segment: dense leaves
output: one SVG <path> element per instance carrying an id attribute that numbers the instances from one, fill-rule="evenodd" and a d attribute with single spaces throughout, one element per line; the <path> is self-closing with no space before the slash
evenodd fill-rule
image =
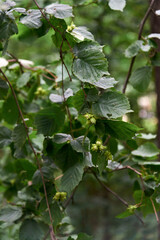
<path id="1" fill-rule="evenodd" d="M 138 220 L 142 221 L 140 217 L 141 213 L 145 216 L 150 213 L 155 213 L 159 208 L 159 177 L 160 164 L 158 160 L 159 151 L 154 142 L 156 138 L 155 132 L 147 133 L 143 120 L 151 118 L 154 114 L 151 106 L 147 104 L 146 97 L 140 97 L 140 92 L 144 93 L 154 86 L 150 84 L 152 77 L 152 64 L 159 67 L 160 63 L 154 40 L 160 38 L 159 33 L 152 33 L 145 37 L 138 38 L 129 32 L 123 37 L 117 35 L 117 28 L 133 28 L 139 24 L 132 23 L 128 5 L 125 9 L 127 1 L 123 0 L 96 1 L 90 0 L 56 1 L 41 1 L 36 5 L 32 2 L 7 0 L 0 3 L 0 158 L 0 197 L 2 201 L 0 208 L 0 239 L 5 240 L 13 239 L 28 240 L 56 239 L 69 240 L 91 240 L 96 238 L 77 231 L 82 227 L 75 228 L 79 215 L 82 215 L 83 227 L 87 233 L 93 231 L 84 227 L 89 223 L 83 212 L 87 214 L 95 210 L 94 217 L 91 221 L 94 228 L 93 232 L 98 240 L 102 238 L 99 223 L 98 213 L 104 205 L 106 215 L 112 208 L 115 216 L 122 210 L 114 211 L 114 206 L 118 203 L 110 200 L 110 193 L 116 199 L 125 205 L 126 209 L 116 217 L 120 219 L 136 214 Z M 121 92 L 122 82 L 127 74 L 129 62 L 127 58 L 133 58 L 132 65 L 136 57 L 141 64 L 137 64 L 133 72 L 130 66 L 127 81 L 129 79 L 127 96 Z M 124 22 L 124 8 L 128 17 L 128 26 Z M 123 198 L 121 189 L 127 187 L 127 194 Z M 112 221 L 109 216 L 104 224 L 108 226 Z M 107 238 L 110 238 L 110 231 L 107 227 Z M 113 18 L 117 26 L 112 25 Z M 75 15 L 80 14 L 78 21 Z M 99 182 L 103 190 L 99 190 Z M 3 238 L 2 230 L 6 233 Z M 78 214 L 78 207 L 82 213 Z M 134 116 L 131 109 L 135 110 Z M 139 112 L 138 121 L 136 116 Z M 18 59 L 22 57 L 27 59 Z"/>

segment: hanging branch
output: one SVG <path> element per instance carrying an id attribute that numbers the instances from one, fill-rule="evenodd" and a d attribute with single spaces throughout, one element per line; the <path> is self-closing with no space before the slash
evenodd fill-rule
<path id="1" fill-rule="evenodd" d="M 143 29 L 147 19 L 148 19 L 149 16 L 152 11 L 152 8 L 156 0 L 152 0 L 149 6 L 145 15 L 140 24 L 138 35 L 138 40 L 140 40 L 142 36 Z M 128 73 L 124 84 L 122 92 L 125 93 L 126 91 L 127 86 L 129 81 L 129 79 L 131 75 L 133 68 L 136 57 L 135 55 L 131 60 L 131 61 Z"/>
<path id="2" fill-rule="evenodd" d="M 129 207 L 129 204 L 122 198 L 116 193 L 107 186 L 100 180 L 96 174 L 97 173 L 95 173 L 92 171 L 93 174 L 96 179 L 105 190 L 109 192 L 118 199 L 121 203 L 127 207 Z M 138 213 L 134 212 L 135 215 L 139 220 L 143 225 L 144 223 L 142 219 L 141 219 L 139 215 L 136 214 Z"/>
<path id="3" fill-rule="evenodd" d="M 50 234 L 51 240 L 56 240 L 56 238 L 54 232 L 53 225 L 53 221 L 51 212 L 48 200 L 47 192 L 44 177 L 41 168 L 39 160 L 36 152 L 33 146 L 29 136 L 28 127 L 25 122 L 23 114 L 18 101 L 16 94 L 12 85 L 9 80 L 5 74 L 0 67 L 0 73 L 3 75 L 4 79 L 2 77 L 1 79 L 6 81 L 9 85 L 12 92 L 14 98 L 20 115 L 24 126 L 25 128 L 28 141 L 29 144 L 35 157 L 40 173 L 44 190 L 45 197 L 48 210 L 51 224 L 50 227 Z"/>

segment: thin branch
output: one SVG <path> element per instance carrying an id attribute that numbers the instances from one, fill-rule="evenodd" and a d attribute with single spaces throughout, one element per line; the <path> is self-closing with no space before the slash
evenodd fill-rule
<path id="1" fill-rule="evenodd" d="M 46 240 L 48 237 L 50 233 L 50 228 L 45 235 L 43 239 L 44 240 Z"/>
<path id="2" fill-rule="evenodd" d="M 18 59 L 16 56 L 9 52 L 8 53 L 9 55 L 14 58 L 19 65 L 20 67 L 21 73 L 24 73 L 23 69 L 23 65 L 22 64 Z"/>
<path id="3" fill-rule="evenodd" d="M 0 71 L 3 76 L 5 80 L 9 85 L 12 92 L 14 98 L 20 115 L 25 128 L 28 141 L 29 144 L 35 157 L 40 173 L 42 180 L 42 182 L 44 190 L 45 197 L 48 210 L 51 224 L 50 228 L 50 232 L 51 240 L 56 240 L 56 239 L 53 228 L 53 221 L 50 208 L 48 200 L 47 192 L 44 178 L 41 168 L 39 160 L 36 152 L 33 146 L 29 136 L 28 127 L 25 122 L 23 114 L 21 109 L 15 92 L 12 86 L 12 85 L 9 80 L 5 74 L 0 67 Z"/>
<path id="4" fill-rule="evenodd" d="M 21 66 L 26 69 L 33 71 L 35 71 L 39 70 L 39 69 L 44 71 L 45 72 L 46 72 L 51 75 L 54 79 L 55 81 L 57 78 L 57 76 L 53 74 L 50 70 L 43 67 L 31 67 L 24 65 L 21 63 Z M 9 59 L 8 62 L 17 62 L 17 64 L 19 60 L 14 58 L 15 59 Z M 53 82 L 53 79 L 49 79 L 52 80 Z"/>
<path id="5" fill-rule="evenodd" d="M 129 204 L 122 198 L 116 193 L 103 183 L 93 171 L 92 172 L 93 174 L 97 180 L 104 189 L 109 192 L 117 198 L 121 203 L 127 207 L 129 207 Z M 143 225 L 144 223 L 140 216 L 136 214 L 138 213 L 134 212 L 135 215 Z"/>
<path id="6" fill-rule="evenodd" d="M 93 172 L 92 172 L 95 177 L 100 184 L 102 187 L 103 185 L 103 189 L 104 188 L 113 195 L 119 200 L 127 207 L 130 205 L 116 193 L 113 191 L 100 180 L 97 175 Z"/>
<path id="7" fill-rule="evenodd" d="M 141 22 L 139 28 L 138 36 L 138 40 L 140 40 L 142 36 L 143 29 L 147 19 L 148 19 L 149 15 L 152 11 L 152 8 L 156 0 L 152 0 L 146 12 L 144 17 Z M 132 72 L 134 63 L 136 58 L 136 56 L 134 56 L 131 60 L 131 61 L 128 73 L 123 87 L 123 91 L 121 92 L 125 93 L 126 91 L 126 90 L 129 80 L 130 77 Z"/>
<path id="8" fill-rule="evenodd" d="M 153 208 L 158 225 L 159 224 L 160 224 L 159 218 L 157 212 L 153 201 L 151 197 L 150 198 Z"/>
<path id="9" fill-rule="evenodd" d="M 66 110 L 69 120 L 70 124 L 71 136 L 74 138 L 73 132 L 72 121 L 71 115 L 67 104 L 66 101 L 64 91 L 64 86 L 63 71 L 63 67 L 64 63 L 62 49 L 64 40 L 63 39 L 60 47 L 60 57 L 62 64 L 62 89 L 64 101 Z M 69 74 L 68 76 L 70 76 Z"/>
<path id="10" fill-rule="evenodd" d="M 78 187 L 79 186 L 75 187 L 75 188 L 70 196 L 65 203 L 63 208 L 66 209 L 68 206 L 71 200 L 73 200 L 73 198 Z"/>

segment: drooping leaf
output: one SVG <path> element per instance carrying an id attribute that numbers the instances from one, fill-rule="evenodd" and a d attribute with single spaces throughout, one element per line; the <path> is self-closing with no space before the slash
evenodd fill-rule
<path id="1" fill-rule="evenodd" d="M 142 67 L 135 70 L 131 76 L 129 82 L 130 80 L 130 82 L 135 89 L 141 92 L 142 92 L 146 91 L 149 85 L 151 79 L 152 69 L 150 66 L 144 66 L 146 67 Z"/>
<path id="2" fill-rule="evenodd" d="M 104 89 L 108 89 L 114 87 L 114 86 L 117 82 L 114 78 L 107 76 L 102 77 L 99 81 L 93 83 L 94 86 Z"/>
<path id="3" fill-rule="evenodd" d="M 80 80 L 83 82 L 93 83 L 99 80 L 103 75 L 108 74 L 108 69 L 107 60 L 104 55 L 102 51 L 102 47 L 96 43 L 94 42 L 90 42 L 87 41 L 79 43 L 74 47 L 75 60 L 74 58 L 73 66 L 72 70 L 74 75 Z"/>
<path id="4" fill-rule="evenodd" d="M 155 134 L 147 133 L 149 134 L 143 133 L 139 133 L 135 135 L 137 136 L 135 137 L 144 139 L 149 140 L 157 138 L 156 137 L 156 135 Z"/>
<path id="5" fill-rule="evenodd" d="M 5 222 L 13 222 L 20 218 L 22 215 L 22 209 L 20 207 L 12 206 L 8 206 L 0 210 L 0 221 Z"/>
<path id="6" fill-rule="evenodd" d="M 41 169 L 42 173 L 44 178 L 49 180 L 53 178 L 53 168 L 49 166 L 43 166 Z M 42 183 L 42 177 L 40 171 L 41 170 L 38 170 L 34 173 L 32 181 L 34 185 L 41 185 Z"/>
<path id="7" fill-rule="evenodd" d="M 23 17 L 21 17 L 20 22 L 25 25 L 29 28 L 35 28 L 37 29 L 41 27 L 42 25 L 41 17 L 41 13 L 40 10 L 36 10 L 32 9 L 27 11 L 27 15 Z"/>
<path id="8" fill-rule="evenodd" d="M 44 233 L 42 227 L 41 229 L 41 225 L 34 220 L 32 219 L 25 219 L 20 228 L 19 235 L 19 239 L 22 240 L 42 240 Z"/>
<path id="9" fill-rule="evenodd" d="M 131 58 L 137 55 L 139 52 L 143 43 L 143 41 L 139 40 L 136 41 L 129 46 L 125 51 L 125 55 L 127 58 Z"/>
<path id="10" fill-rule="evenodd" d="M 16 148 L 21 148 L 24 144 L 26 140 L 26 130 L 23 124 L 20 124 L 16 126 L 13 131 L 12 136 L 13 141 Z"/>
<path id="11" fill-rule="evenodd" d="M 90 141 L 88 137 L 85 138 L 84 136 L 81 136 L 77 138 L 73 140 L 72 139 L 70 143 L 73 149 L 78 152 L 89 152 L 90 150 Z"/>
<path id="12" fill-rule="evenodd" d="M 59 106 L 55 105 L 52 105 L 54 106 L 42 110 L 37 113 L 35 119 L 35 123 L 37 127 L 38 133 L 41 133 L 45 135 L 46 136 L 50 136 L 54 133 L 58 132 L 61 127 L 63 126 L 64 120 L 65 115 L 64 114 Z"/>
<path id="13" fill-rule="evenodd" d="M 111 91 L 107 92 L 106 92 L 100 96 L 99 100 L 95 103 L 93 103 L 92 107 L 92 111 L 94 115 L 102 117 L 110 118 L 112 119 L 120 117 L 129 112 L 131 112 L 130 107 L 128 100 L 126 96 L 118 92 L 114 92 Z"/>
<path id="14" fill-rule="evenodd" d="M 77 240 L 93 240 L 93 237 L 88 235 L 84 233 L 79 233 L 78 236 Z"/>
<path id="15" fill-rule="evenodd" d="M 111 9 L 116 10 L 123 11 L 124 8 L 126 4 L 126 0 L 109 0 L 109 6 Z"/>
<path id="16" fill-rule="evenodd" d="M 0 79 L 0 100 L 4 99 L 5 96 L 6 98 L 8 91 L 9 88 L 6 82 Z"/>
<path id="17" fill-rule="evenodd" d="M 83 172 L 83 165 L 81 164 L 77 164 L 67 170 L 64 174 L 61 180 L 61 189 L 62 191 L 66 191 L 68 194 L 69 196 L 74 189 L 80 182 L 82 180 Z"/>
<path id="18" fill-rule="evenodd" d="M 19 77 L 16 83 L 17 87 L 20 88 L 24 87 L 29 81 L 30 80 L 30 76 L 31 76 L 30 72 L 27 72 L 23 73 L 20 77 L 20 79 Z"/>
<path id="19" fill-rule="evenodd" d="M 152 157 L 158 155 L 160 151 L 159 150 L 156 146 L 156 145 L 150 142 L 146 142 L 148 143 L 145 143 L 136 149 L 137 150 L 132 151 L 132 155 L 144 157 Z"/>
<path id="20" fill-rule="evenodd" d="M 76 27 L 70 32 L 69 33 L 73 36 L 80 41 L 83 41 L 88 39 L 89 40 L 95 41 L 94 40 L 94 36 L 88 31 L 86 27 L 80 26 L 81 27 Z"/>
<path id="21" fill-rule="evenodd" d="M 5 102 L 4 102 L 2 110 L 2 114 L 3 118 L 7 123 L 12 124 L 16 123 L 17 120 L 19 115 L 18 109 L 14 98 L 12 97 L 14 96 L 9 96 Z"/>
<path id="22" fill-rule="evenodd" d="M 68 141 L 71 141 L 72 139 L 71 135 L 67 134 L 59 133 L 60 134 L 56 134 L 53 139 L 54 142 L 58 144 L 60 144 L 64 143 Z"/>
<path id="23" fill-rule="evenodd" d="M 50 94 L 49 98 L 52 102 L 57 103 L 61 103 L 65 101 L 63 100 L 67 100 L 70 96 L 73 96 L 73 92 L 72 89 L 68 88 L 64 93 L 64 96 L 63 96 L 56 94 Z"/>
<path id="24" fill-rule="evenodd" d="M 4 127 L 0 127 L 0 148 L 2 148 L 11 144 L 12 141 L 11 136 L 12 133 L 11 130 L 7 129 L 9 128 Z"/>
<path id="25" fill-rule="evenodd" d="M 106 125 L 106 130 L 109 134 L 115 138 L 122 140 L 125 140 L 132 139 L 132 138 L 137 132 L 141 130 L 141 129 L 136 126 L 136 125 L 121 121 L 115 121 L 107 120 L 105 121 Z"/>
<path id="26" fill-rule="evenodd" d="M 73 108 L 74 107 L 79 111 L 80 111 L 85 102 L 85 96 L 83 90 L 79 90 L 72 98 L 70 98 L 68 102 L 72 104 Z"/>
<path id="27" fill-rule="evenodd" d="M 72 7 L 68 5 L 62 4 L 55 3 L 51 4 L 46 7 L 45 8 L 46 13 L 52 15 L 56 18 L 62 19 L 70 17 L 73 17 L 72 11 Z"/>
<path id="28" fill-rule="evenodd" d="M 150 38 L 155 38 L 160 39 L 160 33 L 152 33 L 147 36 L 150 40 Z"/>
<path id="29" fill-rule="evenodd" d="M 0 11 L 0 40 L 8 40 L 10 36 L 18 33 L 18 29 L 16 24 L 14 20 L 12 18 L 12 20 L 3 12 L 5 11 Z"/>
<path id="30" fill-rule="evenodd" d="M 53 224 L 56 229 L 57 226 L 62 220 L 64 216 L 64 214 L 57 203 L 56 202 L 54 203 L 50 206 L 50 208 L 53 220 Z M 50 219 L 48 211 L 44 211 L 46 212 L 42 212 L 42 218 L 45 223 L 50 224 Z"/>

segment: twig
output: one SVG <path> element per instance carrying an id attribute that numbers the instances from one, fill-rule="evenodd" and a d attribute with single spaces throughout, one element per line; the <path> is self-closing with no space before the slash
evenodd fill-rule
<path id="1" fill-rule="evenodd" d="M 119 200 L 126 206 L 128 207 L 130 205 L 116 193 L 113 191 L 102 182 L 94 172 L 92 172 L 95 177 L 100 184 L 102 186 L 109 192 L 113 195 Z"/>
<path id="2" fill-rule="evenodd" d="M 151 197 L 150 198 L 153 208 L 158 225 L 160 223 L 158 215 L 153 201 Z"/>
<path id="3" fill-rule="evenodd" d="M 49 235 L 50 231 L 50 228 L 45 235 L 43 239 L 44 240 L 46 240 Z"/>
<path id="4" fill-rule="evenodd" d="M 63 207 L 65 210 L 67 208 L 70 202 L 73 198 L 76 191 L 78 187 L 79 186 L 75 187 L 75 188 L 70 196 L 65 203 Z"/>
<path id="5" fill-rule="evenodd" d="M 23 65 L 22 64 L 18 59 L 16 56 L 9 52 L 8 53 L 9 55 L 15 59 L 18 64 L 19 64 L 22 75 L 24 73 L 23 69 Z"/>
<path id="6" fill-rule="evenodd" d="M 140 40 L 142 36 L 143 29 L 146 21 L 148 19 L 149 15 L 152 10 L 152 8 L 156 0 L 152 0 L 145 14 L 145 15 L 140 24 L 138 35 L 138 40 Z M 131 75 L 133 67 L 136 57 L 135 55 L 131 60 L 131 61 L 128 73 L 123 87 L 123 91 L 121 92 L 125 93 L 126 91 L 127 86 L 129 81 L 129 79 Z"/>
<path id="7" fill-rule="evenodd" d="M 62 64 L 62 89 L 64 101 L 67 114 L 69 119 L 70 125 L 71 134 L 72 138 L 74 138 L 72 124 L 72 120 L 70 112 L 68 106 L 66 102 L 64 91 L 64 86 L 63 71 L 63 66 L 64 64 L 62 50 L 64 40 L 63 42 L 63 39 L 60 47 L 60 57 Z"/>
<path id="8" fill-rule="evenodd" d="M 26 66 L 21 63 L 21 66 L 26 69 L 33 71 L 37 71 L 39 69 L 44 71 L 45 72 L 49 73 L 54 79 L 55 81 L 57 78 L 57 76 L 53 74 L 50 70 L 43 67 L 30 67 Z M 19 61 L 19 60 L 14 58 L 15 59 L 9 59 L 8 62 L 17 62 L 18 64 L 17 60 Z M 53 82 L 53 79 L 49 79 L 52 80 Z"/>
<path id="9" fill-rule="evenodd" d="M 48 210 L 51 224 L 50 229 L 50 235 L 52 240 L 56 240 L 56 239 L 53 228 L 53 221 L 50 208 L 48 200 L 47 192 L 44 178 L 41 168 L 39 160 L 36 152 L 33 146 L 29 136 L 28 127 L 25 122 L 23 114 L 21 109 L 15 92 L 12 86 L 12 85 L 7 77 L 4 72 L 3 72 L 1 68 L 0 67 L 0 71 L 3 76 L 5 80 L 9 85 L 12 92 L 14 98 L 20 115 L 25 128 L 28 141 L 29 144 L 35 157 L 40 173 L 42 180 L 42 182 L 44 190 L 45 197 Z"/>
<path id="10" fill-rule="evenodd" d="M 111 136 L 108 136 L 104 142 L 103 145 L 106 146 L 107 145 L 109 140 Z"/>

